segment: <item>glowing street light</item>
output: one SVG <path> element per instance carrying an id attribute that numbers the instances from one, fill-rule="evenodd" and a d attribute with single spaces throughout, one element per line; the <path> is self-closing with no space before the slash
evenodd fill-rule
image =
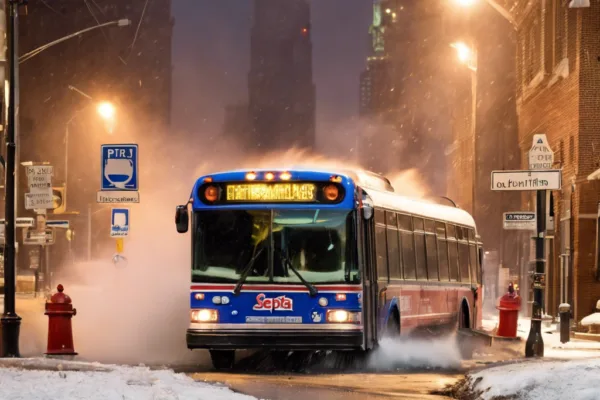
<path id="1" fill-rule="evenodd" d="M 97 109 L 98 114 L 105 120 L 111 120 L 115 117 L 116 110 L 113 104 L 109 102 L 102 102 L 98 104 Z"/>
<path id="2" fill-rule="evenodd" d="M 466 64 L 471 70 L 476 71 L 477 67 L 476 66 L 476 54 L 474 50 L 473 50 L 463 42 L 456 42 L 449 45 L 453 48 L 456 49 L 458 58 L 460 62 Z"/>
<path id="3" fill-rule="evenodd" d="M 478 0 L 455 0 L 455 1 L 459 6 L 464 7 L 469 7 L 473 6 L 476 2 Z"/>

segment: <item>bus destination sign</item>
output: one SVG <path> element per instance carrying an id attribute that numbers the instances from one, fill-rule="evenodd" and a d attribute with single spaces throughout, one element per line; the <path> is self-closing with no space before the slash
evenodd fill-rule
<path id="1" fill-rule="evenodd" d="M 245 184 L 226 184 L 226 200 L 233 202 L 312 202 L 316 200 L 316 185 L 309 183 L 279 183 L 267 184 L 257 183 Z"/>

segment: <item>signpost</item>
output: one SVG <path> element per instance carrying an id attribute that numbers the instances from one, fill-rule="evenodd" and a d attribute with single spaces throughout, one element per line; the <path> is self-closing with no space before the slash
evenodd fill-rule
<path id="1" fill-rule="evenodd" d="M 532 231 L 536 229 L 536 212 L 507 212 L 503 214 L 503 228 L 506 230 L 530 230 Z"/>
<path id="2" fill-rule="evenodd" d="M 128 236 L 129 230 L 129 209 L 125 208 L 113 208 L 111 212 L 111 229 L 110 236 L 113 237 L 120 238 Z"/>
<path id="3" fill-rule="evenodd" d="M 549 145 L 545 134 L 534 134 L 532 146 L 529 152 L 529 171 L 492 171 L 492 191 L 536 191 L 536 234 L 534 238 L 535 242 L 535 272 L 532 278 L 532 287 L 534 294 L 534 299 L 532 306 L 531 328 L 526 342 L 525 351 L 525 357 L 544 356 L 544 346 L 541 329 L 543 306 L 543 292 L 545 288 L 545 242 L 546 222 L 547 190 L 561 190 L 561 171 L 552 169 L 554 161 L 554 154 Z"/>
<path id="4" fill-rule="evenodd" d="M 112 145 L 101 145 L 101 189 L 97 194 L 97 203 L 139 203 L 139 178 L 138 155 L 138 144 L 112 144 Z"/>
<path id="5" fill-rule="evenodd" d="M 42 233 L 36 230 L 28 229 L 23 231 L 23 245 L 52 245 L 55 243 L 55 239 L 54 230 L 51 228 L 46 228 Z"/>
<path id="6" fill-rule="evenodd" d="M 52 166 L 46 165 L 30 165 L 26 167 L 26 173 L 28 180 L 29 193 L 25 193 L 25 208 L 29 210 L 42 209 L 53 209 L 52 177 L 54 172 Z"/>

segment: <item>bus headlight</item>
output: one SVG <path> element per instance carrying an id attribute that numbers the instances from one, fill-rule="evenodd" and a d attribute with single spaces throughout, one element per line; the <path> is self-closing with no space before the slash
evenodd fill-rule
<path id="1" fill-rule="evenodd" d="M 193 323 L 218 322 L 218 311 L 214 309 L 196 309 L 191 311 L 191 322 Z"/>
<path id="2" fill-rule="evenodd" d="M 327 322 L 334 323 L 360 323 L 360 312 L 354 312 L 343 310 L 328 310 L 326 317 Z"/>

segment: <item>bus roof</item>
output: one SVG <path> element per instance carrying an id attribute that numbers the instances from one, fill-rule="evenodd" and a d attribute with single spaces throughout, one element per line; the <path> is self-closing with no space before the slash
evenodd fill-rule
<path id="1" fill-rule="evenodd" d="M 427 218 L 443 221 L 470 227 L 475 227 L 475 222 L 472 216 L 467 212 L 461 209 L 410 198 L 393 193 L 380 191 L 372 189 L 364 189 L 371 198 L 375 207 L 380 207 L 399 212 L 421 216 Z"/>

